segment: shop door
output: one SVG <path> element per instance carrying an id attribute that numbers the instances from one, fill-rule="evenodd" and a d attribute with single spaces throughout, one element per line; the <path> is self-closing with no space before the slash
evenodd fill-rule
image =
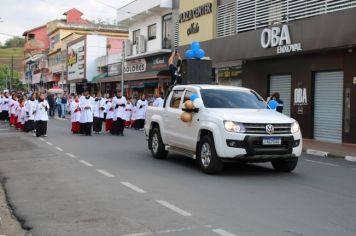
<path id="1" fill-rule="evenodd" d="M 315 82 L 314 105 L 314 139 L 334 142 L 341 143 L 342 141 L 342 123 L 343 101 L 343 74 L 342 70 L 337 72 L 320 72 L 315 74 Z"/>
<path id="2" fill-rule="evenodd" d="M 270 76 L 270 84 L 269 89 L 270 95 L 275 92 L 279 92 L 280 96 L 280 98 L 283 102 L 284 103 L 283 114 L 290 116 L 291 104 L 291 75 L 285 74 L 287 75 L 274 75 Z"/>

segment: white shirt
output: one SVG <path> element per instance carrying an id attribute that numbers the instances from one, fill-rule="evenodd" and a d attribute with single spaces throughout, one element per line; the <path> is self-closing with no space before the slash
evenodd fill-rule
<path id="1" fill-rule="evenodd" d="M 2 100 L 2 111 L 8 111 L 9 109 L 10 97 L 7 97 L 6 99 L 5 95 Z"/>
<path id="2" fill-rule="evenodd" d="M 124 119 L 125 117 L 125 109 L 127 102 L 125 97 L 123 96 L 119 98 L 116 96 L 115 96 L 112 101 L 115 107 L 115 114 L 116 118 L 119 118 Z"/>
<path id="3" fill-rule="evenodd" d="M 153 103 L 154 108 L 155 107 L 159 107 L 163 108 L 164 103 L 164 99 L 162 97 L 158 97 L 158 99 L 157 97 Z"/>
<path id="4" fill-rule="evenodd" d="M 26 120 L 34 120 L 35 114 L 34 114 L 36 106 L 36 105 L 35 101 L 28 100 L 25 105 L 26 115 Z"/>
<path id="5" fill-rule="evenodd" d="M 18 101 L 14 100 L 11 99 L 9 103 L 9 111 L 10 115 L 16 115 L 16 112 L 19 105 Z"/>
<path id="6" fill-rule="evenodd" d="M 131 102 L 130 104 L 127 104 L 125 110 L 125 115 L 124 120 L 126 121 L 130 121 L 131 119 L 132 114 L 132 110 L 133 106 Z"/>
<path id="7" fill-rule="evenodd" d="M 49 110 L 49 105 L 47 101 L 48 100 L 41 101 L 40 103 L 39 99 L 36 103 L 36 105 L 35 112 L 36 110 L 35 116 L 35 120 L 38 121 L 48 121 L 48 115 L 47 111 Z"/>
<path id="8" fill-rule="evenodd" d="M 115 113 L 115 109 L 113 104 L 111 100 L 108 100 L 106 103 L 106 110 L 107 116 L 106 114 L 106 119 L 114 119 L 115 114 L 113 113 Z"/>
<path id="9" fill-rule="evenodd" d="M 137 108 L 136 119 L 145 119 L 145 117 L 148 105 L 148 101 L 147 100 L 143 101 L 141 99 L 137 101 L 136 108 Z"/>
<path id="10" fill-rule="evenodd" d="M 94 99 L 98 101 L 94 101 L 94 117 L 103 118 L 104 118 L 104 114 L 106 105 L 105 103 L 105 99 L 102 98 L 98 99 Z"/>
<path id="11" fill-rule="evenodd" d="M 76 100 L 72 100 L 72 102 L 70 104 L 71 118 L 71 122 L 80 122 L 81 112 L 79 109 L 80 108 L 79 105 L 79 101 L 77 102 L 74 101 Z"/>
<path id="12" fill-rule="evenodd" d="M 93 114 L 94 104 L 94 100 L 92 97 L 88 96 L 89 97 L 81 96 L 80 100 L 79 101 L 79 105 L 81 109 L 81 113 L 80 122 L 83 123 L 89 123 L 93 122 Z"/>

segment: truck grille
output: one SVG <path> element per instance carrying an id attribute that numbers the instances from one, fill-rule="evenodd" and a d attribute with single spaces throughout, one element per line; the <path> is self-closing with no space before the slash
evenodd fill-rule
<path id="1" fill-rule="evenodd" d="M 266 130 L 266 125 L 270 125 L 268 124 L 259 124 L 245 123 L 244 126 L 247 134 L 290 134 L 291 132 L 291 124 L 272 124 L 274 129 L 273 133 L 268 133 Z"/>

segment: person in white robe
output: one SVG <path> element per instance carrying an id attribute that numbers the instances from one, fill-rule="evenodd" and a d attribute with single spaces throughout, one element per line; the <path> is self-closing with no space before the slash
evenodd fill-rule
<path id="1" fill-rule="evenodd" d="M 49 105 L 46 99 L 45 98 L 45 94 L 43 93 L 41 93 L 38 100 L 36 104 L 35 112 L 36 128 L 36 137 L 44 136 L 47 137 L 47 127 L 48 115 Z"/>
<path id="2" fill-rule="evenodd" d="M 145 95 L 143 95 L 142 94 L 141 99 L 138 100 L 136 106 L 137 110 L 136 119 L 135 124 L 136 122 L 136 126 L 135 128 L 142 131 L 144 127 L 145 118 L 148 105 L 148 101 L 146 99 Z"/>

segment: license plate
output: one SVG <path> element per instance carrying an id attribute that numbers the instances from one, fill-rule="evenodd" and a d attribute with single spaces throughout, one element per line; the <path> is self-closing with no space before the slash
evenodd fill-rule
<path id="1" fill-rule="evenodd" d="M 263 138 L 262 143 L 264 145 L 281 145 L 281 138 L 275 137 L 265 137 L 267 138 Z"/>

